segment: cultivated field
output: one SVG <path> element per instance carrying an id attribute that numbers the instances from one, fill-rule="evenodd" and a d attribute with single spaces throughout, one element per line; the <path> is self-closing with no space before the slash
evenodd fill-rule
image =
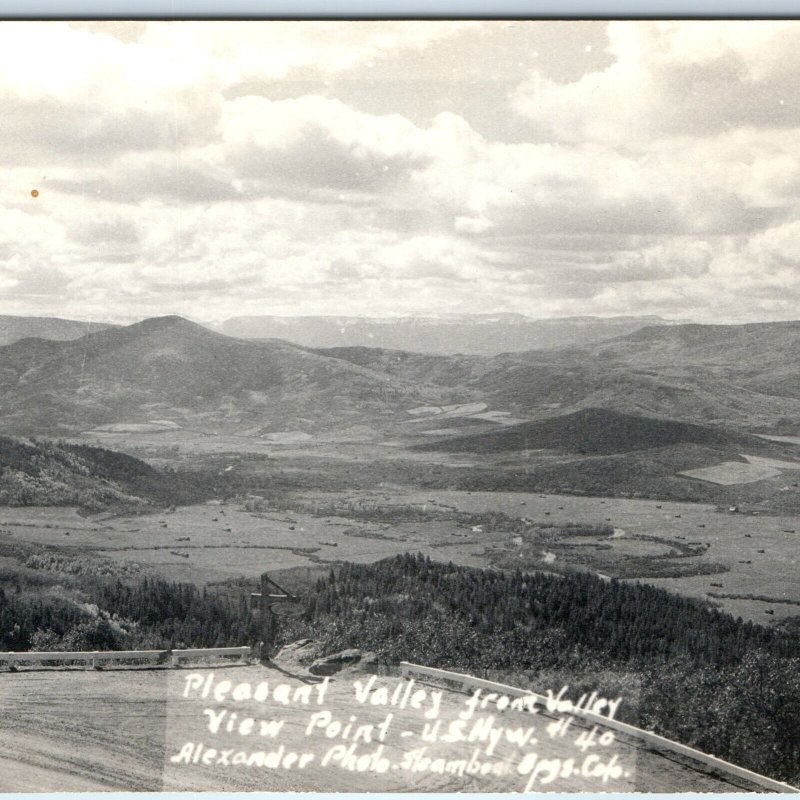
<path id="1" fill-rule="evenodd" d="M 391 491 L 305 492 L 288 499 L 304 511 L 246 511 L 242 504 L 205 504 L 179 508 L 174 512 L 138 516 L 82 515 L 71 509 L 16 508 L 0 510 L 0 542 L 57 550 L 71 557 L 105 559 L 132 569 L 156 572 L 172 579 L 201 583 L 292 568 L 313 567 L 344 560 L 370 562 L 402 552 L 421 552 L 435 559 L 469 566 L 514 565 L 514 559 L 524 552 L 523 568 L 560 569 L 572 567 L 614 571 L 636 580 L 637 569 L 646 581 L 687 595 L 710 599 L 732 614 L 766 624 L 800 614 L 800 581 L 796 578 L 800 521 L 797 517 L 724 513 L 706 505 L 639 500 L 508 493 L 406 491 L 395 487 Z M 493 510 L 531 524 L 561 526 L 571 523 L 613 526 L 614 535 L 560 538 L 533 552 L 524 550 L 519 532 L 466 525 L 454 517 L 460 512 L 480 514 Z M 680 577 L 661 577 L 650 569 L 677 547 L 691 554 L 669 561 L 684 569 Z M 402 514 L 411 508 L 418 512 L 412 521 Z M 370 509 L 378 509 L 380 519 L 370 519 Z M 350 512 L 331 513 L 332 508 L 350 508 Z M 393 507 L 398 510 L 396 522 L 391 520 Z"/>
<path id="2" fill-rule="evenodd" d="M 769 478 L 776 477 L 788 470 L 787 479 L 791 478 L 793 473 L 800 469 L 800 462 L 794 462 L 748 455 L 744 455 L 746 462 L 729 461 L 710 467 L 684 471 L 677 474 L 718 484 L 728 486 L 759 481 Z"/>
<path id="3" fill-rule="evenodd" d="M 721 597 L 714 599 L 725 611 L 764 624 L 800 614 L 800 581 L 797 576 L 800 541 L 800 518 L 793 516 L 754 515 L 720 512 L 710 505 L 643 500 L 493 492 L 426 492 L 397 490 L 390 495 L 380 492 L 350 492 L 335 496 L 342 500 L 365 504 L 406 505 L 480 513 L 492 510 L 516 517 L 526 517 L 536 522 L 560 525 L 577 522 L 589 524 L 607 523 L 625 533 L 605 540 L 621 557 L 656 552 L 660 545 L 652 540 L 631 545 L 630 536 L 644 536 L 696 546 L 702 545 L 703 553 L 690 558 L 698 564 L 721 565 L 729 570 L 723 573 L 673 578 L 647 578 L 642 580 L 688 595 L 707 599 L 709 594 L 749 594 L 770 597 L 771 601 Z M 306 499 L 321 503 L 334 497 L 317 492 L 305 495 Z"/>

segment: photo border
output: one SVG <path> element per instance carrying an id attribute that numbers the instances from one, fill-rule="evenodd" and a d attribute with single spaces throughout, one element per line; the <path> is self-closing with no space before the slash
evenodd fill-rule
<path id="1" fill-rule="evenodd" d="M 163 20 L 297 20 L 310 19 L 339 20 L 478 19 L 606 20 L 617 19 L 800 19 L 800 8 L 790 0 L 605 0 L 457 0 L 342 0 L 335 3 L 324 0 L 128 0 L 0 0 L 0 21 L 21 20 L 105 20 L 122 19 Z M 161 800 L 181 800 L 196 793 L 156 792 L 4 793 L 0 786 L 0 800 L 52 800 L 56 797 L 69 800 L 142 800 L 143 795 Z M 498 800 L 519 796 L 511 793 L 473 794 L 412 793 L 394 794 L 373 793 L 333 794 L 302 793 L 302 800 L 393 800 L 399 796 L 410 800 L 451 800 L 456 796 L 465 800 Z M 560 794 L 566 800 L 598 797 L 604 800 L 627 800 L 635 796 L 654 800 L 708 800 L 708 794 L 686 792 L 674 794 L 616 793 Z M 202 797 L 211 800 L 249 800 L 281 796 L 271 792 L 233 793 L 202 792 Z M 747 797 L 760 798 L 762 793 L 713 794 L 714 800 L 734 800 Z"/>
<path id="2" fill-rule="evenodd" d="M 402 19 L 641 19 L 663 18 L 684 19 L 741 19 L 798 18 L 800 10 L 792 0 L 615 0 L 451 0 L 272 0 L 109 0 L 0 0 L 0 19 L 49 19 L 53 20 L 96 19 L 254 19 L 375 19 L 397 20 Z"/>

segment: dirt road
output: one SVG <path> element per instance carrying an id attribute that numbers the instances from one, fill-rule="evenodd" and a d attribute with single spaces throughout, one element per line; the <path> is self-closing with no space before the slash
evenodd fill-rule
<path id="1" fill-rule="evenodd" d="M 486 709 L 465 722 L 461 729 L 466 736 L 479 716 L 494 712 L 489 727 L 500 731 L 495 748 L 477 738 L 472 742 L 448 740 L 448 726 L 465 714 L 467 695 L 416 683 L 405 696 L 408 683 L 396 678 L 376 678 L 366 692 L 370 677 L 362 673 L 339 674 L 324 687 L 323 702 L 317 703 L 321 684 L 274 669 L 252 666 L 215 669 L 168 669 L 103 671 L 61 670 L 24 671 L 0 674 L 0 792 L 113 790 L 182 791 L 409 791 L 516 792 L 524 789 L 531 774 L 520 774 L 521 763 L 544 765 L 533 791 L 737 792 L 736 786 L 618 739 L 608 746 L 595 744 L 582 752 L 573 745 L 583 728 L 570 728 L 566 735 L 551 737 L 545 730 L 552 719 L 522 711 Z M 557 765 L 561 777 L 543 785 Z M 425 741 L 438 719 L 441 728 Z M 604 782 L 600 768 L 611 763 Z"/>

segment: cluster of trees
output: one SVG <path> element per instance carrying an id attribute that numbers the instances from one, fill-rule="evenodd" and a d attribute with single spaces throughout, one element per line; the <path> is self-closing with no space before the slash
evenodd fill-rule
<path id="1" fill-rule="evenodd" d="M 780 657 L 757 648 L 745 651 L 738 662 L 721 667 L 710 665 L 701 668 L 681 660 L 655 668 L 651 666 L 643 673 L 639 703 L 628 712 L 633 716 L 628 721 L 732 762 L 800 787 L 800 657 Z"/>
<path id="2" fill-rule="evenodd" d="M 109 559 L 80 557 L 65 555 L 51 551 L 30 554 L 23 562 L 24 566 L 42 573 L 52 573 L 56 575 L 89 576 L 105 576 L 109 577 L 120 576 L 136 577 L 142 572 L 141 568 L 136 562 L 124 563 L 116 563 Z"/>
<path id="3" fill-rule="evenodd" d="M 755 647 L 780 656 L 800 656 L 800 638 L 735 618 L 701 603 L 648 585 L 605 580 L 586 572 L 564 576 L 471 568 L 436 562 L 420 555 L 405 554 L 373 564 L 346 564 L 320 581 L 308 599 L 307 619 L 316 622 L 333 647 L 364 646 L 383 654 L 424 652 L 427 665 L 481 668 L 486 650 L 496 650 L 492 666 L 499 669 L 561 666 L 573 653 L 617 664 L 640 665 L 663 663 L 684 657 L 694 664 L 720 666 L 738 661 L 745 652 Z M 474 651 L 462 650 L 466 639 L 453 633 L 457 629 L 469 630 L 476 643 Z M 559 638 L 560 648 L 542 648 L 541 636 Z"/>
<path id="4" fill-rule="evenodd" d="M 91 509 L 100 509 L 112 506 L 162 505 L 197 502 L 213 495 L 212 476 L 195 473 L 183 473 L 168 469 L 161 471 L 134 457 L 108 449 L 36 439 L 22 440 L 0 435 L 0 505 L 17 506 L 44 505 L 73 505 Z"/>
<path id="5" fill-rule="evenodd" d="M 283 620 L 282 641 L 311 637 L 321 642 L 326 653 L 353 647 L 374 651 L 388 663 L 406 660 L 477 674 L 504 673 L 541 690 L 557 686 L 536 683 L 542 674 L 558 675 L 563 682 L 603 690 L 591 681 L 612 669 L 632 682 L 630 701 L 621 706 L 622 719 L 792 784 L 800 781 L 800 629 L 790 626 L 768 628 L 734 618 L 704 604 L 649 586 L 602 579 L 587 573 L 564 575 L 470 568 L 436 562 L 420 555 L 405 554 L 373 564 L 343 564 L 308 589 L 303 616 Z M 259 633 L 245 598 L 250 587 L 241 583 L 228 593 L 153 578 L 113 580 L 100 576 L 80 575 L 81 604 L 54 593 L 28 591 L 19 586 L 0 591 L 0 650 L 86 650 L 219 646 L 255 643 Z"/>
<path id="6" fill-rule="evenodd" d="M 295 500 L 291 507 L 322 517 L 336 516 L 354 520 L 385 523 L 451 521 L 462 527 L 480 526 L 484 532 L 501 532 L 515 534 L 536 534 L 539 539 L 557 539 L 564 536 L 590 536 L 605 537 L 613 535 L 614 527 L 606 523 L 561 522 L 551 523 L 531 520 L 525 517 L 513 516 L 500 511 L 490 510 L 479 512 L 460 511 L 452 506 L 429 507 L 423 504 L 386 504 L 348 500 L 321 505 L 316 503 L 299 503 Z"/>
<path id="7" fill-rule="evenodd" d="M 251 614 L 243 596 L 235 600 L 224 595 L 198 589 L 195 585 L 145 578 L 131 585 L 118 581 L 87 580 L 81 591 L 89 602 L 79 604 L 54 595 L 35 595 L 0 590 L 0 650 L 11 651 L 38 650 L 96 650 L 233 646 L 253 641 L 256 632 Z"/>
<path id="8" fill-rule="evenodd" d="M 634 677 L 636 701 L 623 705 L 623 719 L 786 782 L 800 782 L 800 636 L 787 630 L 768 628 L 734 618 L 700 603 L 651 586 L 602 580 L 590 574 L 550 575 L 469 568 L 434 562 L 422 556 L 406 554 L 374 564 L 346 564 L 319 581 L 308 597 L 305 617 L 283 631 L 285 640 L 309 635 L 323 642 L 327 653 L 354 646 L 374 651 L 388 662 L 407 660 L 478 674 L 499 670 L 532 678 L 532 688 L 538 688 L 535 675 L 555 671 L 572 685 L 571 675 L 584 677 L 614 670 Z"/>

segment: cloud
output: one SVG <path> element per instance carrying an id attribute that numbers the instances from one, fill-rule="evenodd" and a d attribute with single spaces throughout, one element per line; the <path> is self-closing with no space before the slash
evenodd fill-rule
<path id="1" fill-rule="evenodd" d="M 180 61 L 178 52 L 139 43 L 125 43 L 112 36 L 93 33 L 61 23 L 8 23 L 0 27 L 0 97 L 4 110 L 4 124 L 0 129 L 3 162 L 9 164 L 40 162 L 54 158 L 75 163 L 100 163 L 118 153 L 179 146 L 183 143 L 209 141 L 218 120 L 221 106 L 215 76 L 197 52 L 188 62 L 194 69 Z"/>
<path id="2" fill-rule="evenodd" d="M 189 153 L 185 155 L 161 151 L 139 155 L 131 154 L 120 157 L 103 170 L 77 171 L 70 177 L 56 178 L 49 181 L 49 188 L 69 194 L 117 203 L 137 203 L 148 200 L 156 200 L 173 205 L 220 202 L 231 200 L 244 199 L 242 191 L 234 183 L 232 176 L 214 165 Z"/>
<path id="3" fill-rule="evenodd" d="M 545 316 L 588 313 L 658 313 L 677 316 L 785 314 L 800 298 L 796 219 L 800 218 L 800 120 L 794 84 L 800 59 L 799 23 L 657 22 L 530 25 L 479 23 L 9 23 L 0 29 L 0 101 L 4 106 L 0 153 L 5 172 L 0 192 L 0 279 L 5 311 L 128 318 L 142 312 L 224 317 L 239 313 L 434 313 L 445 308 L 473 312 L 506 310 Z"/>
<path id="4" fill-rule="evenodd" d="M 256 23 L 152 22 L 142 28 L 140 23 L 108 23 L 7 22 L 0 29 L 0 99 L 5 113 L 0 132 L 4 163 L 28 163 L 51 156 L 97 162 L 119 153 L 209 143 L 216 135 L 226 88 L 253 76 L 283 78 L 293 69 L 313 67 L 316 71 L 341 72 L 383 54 L 424 48 L 470 27 L 470 22 L 416 23 Z"/>
<path id="5" fill-rule="evenodd" d="M 630 146 L 666 136 L 702 135 L 715 134 L 738 127 L 795 127 L 800 125 L 800 105 L 796 97 L 796 77 L 800 64 L 800 53 L 797 46 L 800 23 L 795 21 L 636 22 L 611 22 L 608 27 L 609 52 L 614 58 L 612 65 L 568 83 L 559 83 L 536 71 L 514 93 L 515 108 L 534 123 L 541 136 L 551 135 L 562 141 L 599 141 Z"/>
<path id="6" fill-rule="evenodd" d="M 357 112 L 337 101 L 315 96 L 306 96 L 296 99 L 276 101 L 253 97 L 239 98 L 228 103 L 224 123 L 225 160 L 244 182 L 260 182 L 274 190 L 301 190 L 318 188 L 348 191 L 376 191 L 401 181 L 412 171 L 424 167 L 429 157 L 420 149 L 422 135 L 414 125 L 400 115 L 378 117 Z"/>
<path id="7" fill-rule="evenodd" d="M 139 235 L 135 225 L 131 221 L 121 217 L 102 219 L 81 220 L 68 231 L 69 238 L 81 244 L 93 246 L 102 243 L 108 243 L 126 245 L 137 245 L 139 241 Z"/>

